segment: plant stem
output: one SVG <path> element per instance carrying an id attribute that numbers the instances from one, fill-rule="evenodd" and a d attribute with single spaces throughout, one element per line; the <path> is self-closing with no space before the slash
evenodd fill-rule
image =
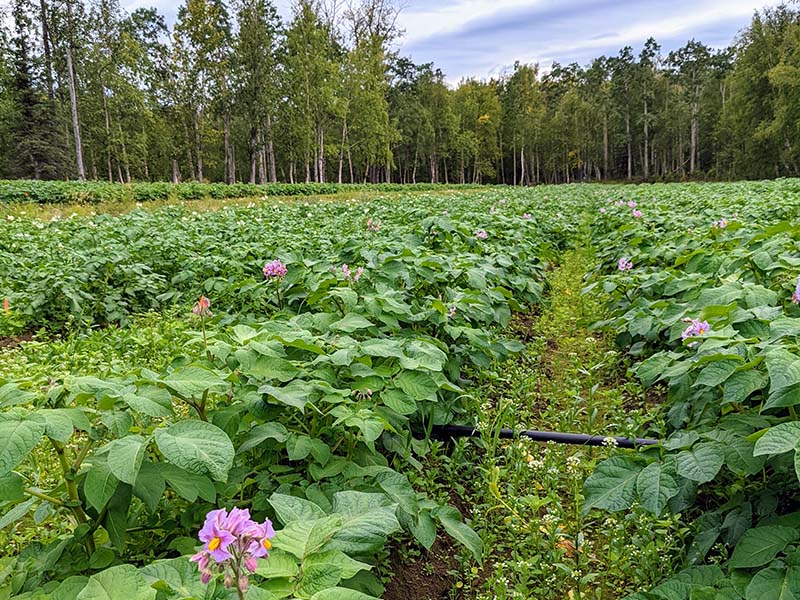
<path id="1" fill-rule="evenodd" d="M 88 439 L 83 447 L 82 447 L 75 460 L 72 467 L 72 472 L 77 473 L 81 466 L 83 461 L 86 457 L 93 443 L 92 439 Z"/>
<path id="2" fill-rule="evenodd" d="M 75 470 L 70 467 L 63 444 L 48 437 L 56 453 L 60 464 L 70 502 L 70 507 L 79 523 L 89 523 L 82 506 L 75 481 Z M 95 548 L 93 536 L 89 535 L 84 539 L 86 550 L 90 557 L 94 552 Z"/>
<path id="3" fill-rule="evenodd" d="M 28 495 L 36 497 L 55 505 L 63 507 L 65 505 L 62 501 L 33 488 L 26 487 L 22 490 Z"/>

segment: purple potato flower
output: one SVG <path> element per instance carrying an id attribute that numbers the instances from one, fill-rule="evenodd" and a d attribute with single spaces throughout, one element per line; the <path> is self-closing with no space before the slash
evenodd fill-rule
<path id="1" fill-rule="evenodd" d="M 252 520 L 248 509 L 232 508 L 229 514 L 226 509 L 217 509 L 208 513 L 203 527 L 197 536 L 204 544 L 203 549 L 190 558 L 190 561 L 196 563 L 201 574 L 201 581 L 207 585 L 215 574 L 224 574 L 223 581 L 225 586 L 230 588 L 235 585 L 240 592 L 246 592 L 249 587 L 248 574 L 256 571 L 258 558 L 267 558 L 272 546 L 270 540 L 275 534 L 271 521 L 267 518 L 262 524 Z"/>
<path id="2" fill-rule="evenodd" d="M 481 240 L 483 240 L 487 239 L 488 235 L 486 231 L 482 229 L 480 229 L 475 232 L 475 237 Z"/>
<path id="3" fill-rule="evenodd" d="M 706 321 L 701 321 L 698 319 L 684 319 L 685 322 L 690 323 L 681 334 L 682 340 L 694 337 L 702 336 L 710 331 L 710 324 Z M 691 345 L 697 342 L 693 342 Z"/>
<path id="4" fill-rule="evenodd" d="M 625 257 L 621 257 L 618 262 L 618 269 L 624 272 L 632 269 L 633 267 L 632 261 Z"/>
<path id="5" fill-rule="evenodd" d="M 800 304 L 800 276 L 798 276 L 797 283 L 794 291 L 792 295 L 791 300 L 794 304 Z"/>
<path id="6" fill-rule="evenodd" d="M 281 279 L 286 275 L 288 271 L 286 266 L 278 259 L 276 259 L 271 262 L 264 265 L 263 270 L 262 270 L 265 278 L 270 279 L 276 278 Z"/>

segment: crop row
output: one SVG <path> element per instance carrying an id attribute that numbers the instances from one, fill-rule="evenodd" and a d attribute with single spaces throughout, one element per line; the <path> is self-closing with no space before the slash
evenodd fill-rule
<path id="1" fill-rule="evenodd" d="M 575 230 L 565 206 L 533 205 L 529 196 L 492 193 L 410 197 L 393 202 L 291 206 L 280 204 L 199 214 L 174 209 L 46 223 L 16 219 L 5 228 L 3 285 L 11 291 L 6 323 L 65 325 L 71 317 L 91 323 L 112 323 L 142 310 L 169 305 L 192 307 L 197 333 L 161 371 L 127 365 L 102 373 L 77 373 L 57 380 L 39 375 L 3 382 L 0 391 L 0 529 L 26 517 L 38 523 L 73 522 L 61 537 L 3 563 L 0 590 L 17 599 L 103 598 L 138 590 L 136 600 L 237 597 L 220 582 L 206 585 L 185 555 L 195 552 L 197 530 L 210 508 L 238 506 L 279 525 L 270 559 L 259 561 L 247 598 L 369 599 L 381 595 L 381 582 L 371 571 L 389 536 L 401 529 L 429 549 L 442 529 L 480 557 L 480 539 L 454 508 L 434 502 L 413 490 L 402 470 L 421 468 L 428 446 L 423 433 L 433 425 L 469 418 L 469 375 L 523 348 L 520 343 L 497 335 L 515 310 L 525 310 L 540 301 L 546 260 Z M 46 453 L 61 474 L 42 474 L 36 467 Z"/>
<path id="2" fill-rule="evenodd" d="M 613 197 L 595 209 L 594 242 L 604 262 L 586 293 L 596 293 L 601 289 L 611 297 L 611 318 L 596 325 L 617 333 L 617 341 L 638 361 L 633 371 L 645 385 L 661 388 L 666 422 L 662 443 L 636 454 L 620 453 L 600 464 L 585 484 L 586 508 L 599 507 L 614 511 L 626 510 L 635 503 L 658 516 L 666 511 L 692 515 L 695 530 L 686 557 L 686 570 L 651 591 L 635 595 L 637 599 L 742 598 L 782 598 L 797 594 L 800 577 L 796 561 L 800 530 L 798 494 L 800 422 L 795 409 L 800 401 L 800 234 L 797 218 L 800 210 L 797 181 L 663 188 L 656 195 L 646 188 L 633 188 Z"/>
<path id="3" fill-rule="evenodd" d="M 162 182 L 139 182 L 126 184 L 95 181 L 0 180 L 0 203 L 38 203 L 47 204 L 80 203 L 94 204 L 102 202 L 144 202 L 156 200 L 196 200 L 208 198 L 229 199 L 255 197 L 329 195 L 362 191 L 386 192 L 414 190 L 419 191 L 435 191 L 445 186 L 434 184 L 385 184 L 285 183 L 251 184 L 241 183 L 231 184 L 190 182 L 177 184 Z M 473 186 L 463 185 L 457 187 L 466 188 Z"/>

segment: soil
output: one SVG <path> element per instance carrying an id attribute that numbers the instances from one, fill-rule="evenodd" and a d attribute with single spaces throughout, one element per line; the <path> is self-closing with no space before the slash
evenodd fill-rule
<path id="1" fill-rule="evenodd" d="M 449 573 L 458 567 L 458 562 L 456 557 L 459 553 L 459 549 L 455 547 L 455 543 L 448 536 L 440 535 L 429 552 L 423 551 L 423 555 L 412 561 L 403 562 L 399 554 L 395 552 L 390 559 L 390 563 L 393 576 L 391 581 L 387 585 L 382 600 L 448 600 L 455 581 Z"/>
<path id="2" fill-rule="evenodd" d="M 0 349 L 9 349 L 14 348 L 20 345 L 21 343 L 31 341 L 33 338 L 33 334 L 29 332 L 14 336 L 4 337 L 0 337 Z"/>

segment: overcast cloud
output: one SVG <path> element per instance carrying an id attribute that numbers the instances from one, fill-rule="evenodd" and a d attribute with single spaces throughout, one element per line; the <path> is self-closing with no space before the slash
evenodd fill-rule
<path id="1" fill-rule="evenodd" d="M 398 22 L 405 31 L 399 50 L 419 63 L 432 62 L 444 71 L 451 83 L 470 76 L 482 78 L 500 74 L 511 67 L 515 61 L 538 63 L 546 70 L 553 61 L 584 64 L 600 54 L 616 54 L 620 48 L 629 45 L 638 50 L 648 37 L 654 36 L 666 53 L 693 38 L 715 47 L 725 47 L 749 22 L 755 10 L 779 4 L 774 0 L 641 0 L 634 1 L 616 0 L 446 0 L 440 1 L 408 0 Z M 122 0 L 128 9 L 144 6 L 154 6 L 173 24 L 178 5 L 177 0 Z M 290 17 L 290 0 L 278 0 L 277 5 L 284 18 Z"/>

